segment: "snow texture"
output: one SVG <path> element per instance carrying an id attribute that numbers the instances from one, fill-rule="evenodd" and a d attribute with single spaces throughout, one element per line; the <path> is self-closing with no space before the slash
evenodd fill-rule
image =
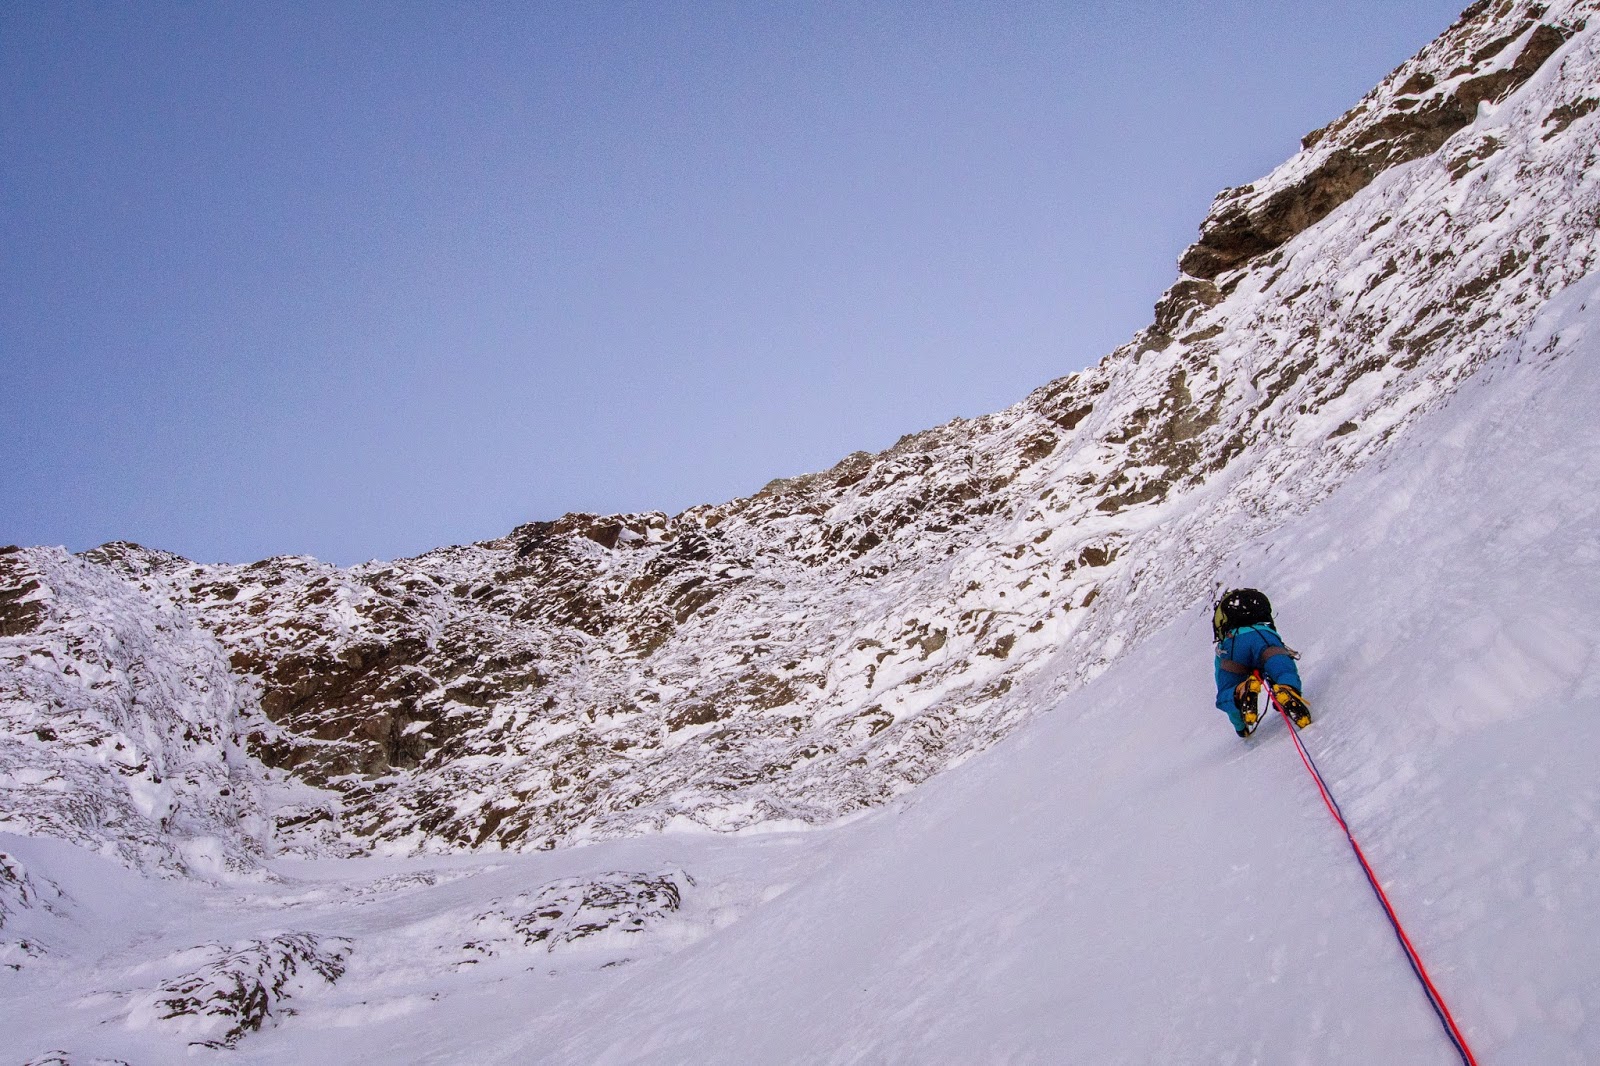
<path id="1" fill-rule="evenodd" d="M 1304 737 L 1459 1022 L 1485 1063 L 1600 1062 L 1600 795 L 1592 760 L 1600 741 L 1600 164 L 1600 30 L 1593 3 L 1483 3 L 1265 180 L 1220 196 L 1197 247 L 1212 249 L 1158 306 L 1157 323 L 1093 369 L 1047 386 L 1007 412 L 946 426 L 734 503 L 668 516 L 569 516 L 492 542 L 343 571 L 304 558 L 210 567 L 129 545 L 0 553 L 0 865 L 0 1032 L 32 1061 L 147 1063 L 225 1053 L 233 1062 L 1455 1062 L 1363 877 L 1276 720 L 1242 743 L 1211 705 L 1208 594 L 1218 581 L 1268 590 L 1318 716 Z"/>
<path id="2" fill-rule="evenodd" d="M 139 575 L 117 573 L 55 548 L 0 553 L 0 580 L 9 586 L 6 634 L 0 646 L 0 830 L 57 836 L 132 864 L 200 875 L 252 868 L 267 828 L 260 822 L 262 769 L 241 747 L 242 724 L 260 715 L 251 685 L 231 672 L 224 652 L 212 635 L 194 626 L 185 609 Z"/>

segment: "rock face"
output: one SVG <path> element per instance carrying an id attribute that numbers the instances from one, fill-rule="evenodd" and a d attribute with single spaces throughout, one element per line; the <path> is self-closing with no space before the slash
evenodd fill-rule
<path id="1" fill-rule="evenodd" d="M 265 840 L 261 768 L 242 748 L 244 723 L 272 730 L 257 708 L 256 686 L 231 671 L 221 645 L 174 598 L 162 572 L 188 565 L 174 556 L 110 545 L 74 558 L 61 549 L 0 550 L 0 611 L 9 635 L 0 639 L 0 831 L 55 836 L 136 865 L 189 875 L 249 869 Z"/>
<path id="2" fill-rule="evenodd" d="M 1395 444 L 1413 420 L 1482 368 L 1550 296 L 1595 267 L 1599 212 L 1594 1 L 1543 4 L 1481 3 L 1266 179 L 1220 195 L 1152 325 L 1093 368 L 1043 387 L 1009 410 L 909 436 L 881 455 L 854 454 L 823 473 L 776 481 L 754 496 L 679 514 L 577 515 L 523 526 L 496 540 L 342 570 L 304 557 L 213 567 L 119 543 L 76 557 L 42 548 L 0 554 L 1 767 L 48 766 L 73 797 L 92 794 L 87 777 L 169 782 L 174 807 L 245 854 L 260 841 L 310 850 L 540 848 L 688 823 L 721 830 L 774 821 L 819 822 L 882 803 L 995 741 L 1206 594 L 1235 544 L 1307 507 Z M 38 784 L 19 786 L 21 829 L 87 839 L 92 821 L 132 854 L 150 852 L 145 783 L 64 808 L 37 799 Z M 239 757 L 233 743 L 308 786 L 291 796 Z M 271 794 L 250 804 L 273 824 L 252 826 L 240 796 Z"/>
<path id="3" fill-rule="evenodd" d="M 1402 66 L 1344 116 L 1303 138 L 1303 152 L 1260 184 L 1225 190 L 1217 197 L 1203 225 L 1200 240 L 1183 254 L 1179 268 L 1194 278 L 1211 279 L 1277 247 L 1322 219 L 1387 169 L 1429 155 L 1475 119 L 1481 105 L 1499 103 L 1529 80 L 1571 36 L 1583 28 L 1586 11 L 1552 11 L 1553 5 L 1522 0 L 1479 0 L 1443 35 Z"/>

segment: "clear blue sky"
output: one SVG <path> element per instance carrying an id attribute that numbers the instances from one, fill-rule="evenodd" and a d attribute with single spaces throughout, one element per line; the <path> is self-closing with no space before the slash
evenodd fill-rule
<path id="1" fill-rule="evenodd" d="M 883 449 L 904 433 L 1010 405 L 1039 384 L 1092 363 L 1143 325 L 1216 190 L 1261 176 L 1455 18 L 1466 0 L 999 2 L 123 3 L 17 2 L 0 6 L 0 543 L 90 545 L 123 537 L 211 562 L 307 552 L 342 564 L 484 538 L 566 511 L 678 510 L 753 492 L 771 478 L 825 468 L 854 449 Z"/>

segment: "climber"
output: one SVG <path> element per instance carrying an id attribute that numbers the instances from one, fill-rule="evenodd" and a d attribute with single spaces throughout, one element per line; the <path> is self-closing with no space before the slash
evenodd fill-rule
<path id="1" fill-rule="evenodd" d="M 1215 673 L 1217 687 L 1216 706 L 1226 714 L 1240 737 L 1247 738 L 1254 732 L 1260 716 L 1259 697 L 1263 680 L 1271 687 L 1272 696 L 1301 730 L 1311 723 L 1310 707 L 1301 692 L 1301 682 L 1296 665 L 1297 653 L 1286 647 L 1274 627 L 1270 602 L 1263 593 L 1249 588 L 1226 591 L 1215 604 L 1213 616 L 1214 639 L 1216 644 Z"/>

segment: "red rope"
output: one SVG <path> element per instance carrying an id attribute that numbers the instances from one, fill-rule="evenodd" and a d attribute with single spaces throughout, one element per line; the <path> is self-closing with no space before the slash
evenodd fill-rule
<path id="1" fill-rule="evenodd" d="M 1298 730 L 1264 678 L 1263 684 L 1273 705 L 1284 719 L 1301 759 L 1317 786 L 1327 808 L 1347 838 L 1404 951 L 1413 971 L 1423 986 L 1433 1008 L 1466 1066 L 1478 1066 L 1477 1061 L 1438 990 L 1429 976 L 1420 957 L 1342 813 L 1300 738 Z"/>

